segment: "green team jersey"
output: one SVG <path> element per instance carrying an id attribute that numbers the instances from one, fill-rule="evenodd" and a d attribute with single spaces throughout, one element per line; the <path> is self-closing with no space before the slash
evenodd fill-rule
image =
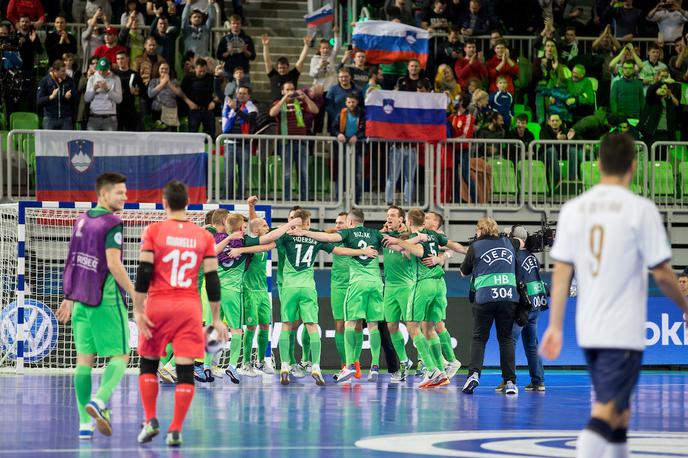
<path id="1" fill-rule="evenodd" d="M 244 254 L 240 257 L 235 259 L 230 259 L 223 255 L 225 252 L 218 254 L 218 274 L 220 278 L 221 285 L 226 288 L 238 291 L 241 291 L 249 257 L 250 255 Z M 259 244 L 259 237 L 254 237 L 245 235 L 243 239 L 244 245 L 246 247 L 254 246 Z M 231 248 L 227 244 L 226 252 Z"/>
<path id="2" fill-rule="evenodd" d="M 313 266 L 318 252 L 321 250 L 331 253 L 335 247 L 332 244 L 319 242 L 309 237 L 301 236 L 292 236 L 287 234 L 280 237 L 277 241 L 277 246 L 282 248 L 284 255 L 283 277 L 284 287 L 297 288 L 310 288 L 315 289 L 314 272 Z"/>
<path id="3" fill-rule="evenodd" d="M 268 254 L 268 252 L 262 252 L 258 253 L 254 253 L 252 256 L 245 274 L 243 284 L 244 290 L 253 291 L 267 291 L 267 273 L 266 269 Z"/>
<path id="4" fill-rule="evenodd" d="M 204 273 L 203 264 L 202 261 L 199 269 L 198 280 L 197 284 L 199 293 L 201 293 L 204 285 Z M 217 230 L 214 226 L 210 225 L 209 225 L 204 228 L 207 230 L 214 236 L 217 232 Z"/>
<path id="5" fill-rule="evenodd" d="M 383 248 L 383 266 L 386 285 L 412 285 L 416 280 L 416 268 L 415 266 L 416 260 L 412 255 L 409 259 L 403 253 L 386 248 Z M 401 233 L 394 231 L 387 233 L 393 237 L 398 237 Z"/>
<path id="6" fill-rule="evenodd" d="M 348 288 L 349 282 L 349 266 L 351 259 L 349 256 L 343 256 L 333 255 L 331 274 L 331 288 L 339 288 L 343 289 Z M 342 243 L 337 243 L 333 246 L 342 246 Z"/>
<path id="7" fill-rule="evenodd" d="M 445 234 L 440 234 L 434 231 L 426 229 L 422 229 L 420 232 L 428 234 L 428 241 L 419 243 L 423 248 L 423 258 L 430 256 L 436 256 L 439 252 L 441 246 L 446 246 L 448 239 Z M 437 265 L 430 268 L 426 266 L 418 259 L 416 263 L 417 267 L 417 277 L 418 281 L 433 278 L 444 278 L 444 270 L 441 265 Z M 415 237 L 417 233 L 411 234 L 411 238 Z"/>
<path id="8" fill-rule="evenodd" d="M 103 284 L 101 305 L 113 305 L 118 303 L 122 298 L 121 292 L 116 281 L 109 271 Z M 123 236 L 123 225 L 119 224 L 111 229 L 106 235 L 105 244 L 105 249 L 117 249 L 122 250 Z M 98 206 L 87 211 L 88 216 L 94 218 L 107 214 L 112 212 L 102 207 Z"/>
<path id="9" fill-rule="evenodd" d="M 338 233 L 342 238 L 342 246 L 353 249 L 363 249 L 367 247 L 375 248 L 379 253 L 382 249 L 382 242 L 383 234 L 378 230 L 361 226 L 339 230 Z M 379 262 L 377 258 L 370 258 L 366 256 L 357 256 L 351 258 L 349 262 L 349 283 L 364 282 L 382 282 L 380 275 Z"/>

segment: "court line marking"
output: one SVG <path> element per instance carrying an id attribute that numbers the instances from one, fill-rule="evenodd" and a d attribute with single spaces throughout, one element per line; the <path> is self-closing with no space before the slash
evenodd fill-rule
<path id="1" fill-rule="evenodd" d="M 237 451 L 278 451 L 283 450 L 287 451 L 292 450 L 362 450 L 355 446 L 260 446 L 239 446 L 217 447 L 197 447 L 184 445 L 180 448 L 168 447 L 148 447 L 144 446 L 124 448 L 95 448 L 86 444 L 79 448 L 63 449 L 53 448 L 26 450 L 27 449 L 15 450 L 0 450 L 0 455 L 13 454 L 57 453 L 94 452 L 134 452 L 159 451 L 170 451 L 177 450 L 187 452 Z"/>

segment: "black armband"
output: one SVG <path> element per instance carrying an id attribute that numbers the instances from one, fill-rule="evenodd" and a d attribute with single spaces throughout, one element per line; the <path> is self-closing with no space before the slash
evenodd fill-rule
<path id="1" fill-rule="evenodd" d="M 219 277 L 216 270 L 211 272 L 205 272 L 205 281 L 207 294 L 209 302 L 219 302 L 221 298 L 221 290 Z"/>
<path id="2" fill-rule="evenodd" d="M 152 263 L 140 261 L 139 263 L 135 285 L 135 291 L 139 293 L 147 293 L 149 288 L 153 273 L 154 267 Z"/>

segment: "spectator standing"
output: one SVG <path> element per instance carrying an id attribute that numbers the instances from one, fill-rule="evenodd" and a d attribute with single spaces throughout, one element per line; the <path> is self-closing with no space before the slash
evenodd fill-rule
<path id="1" fill-rule="evenodd" d="M 146 88 L 141 76 L 130 68 L 130 60 L 127 51 L 119 51 L 116 56 L 116 65 L 113 71 L 114 74 L 119 77 L 122 91 L 122 100 L 117 106 L 118 131 L 138 131 L 142 128 L 140 122 L 141 117 L 136 107 L 138 98 L 146 92 Z"/>
<path id="2" fill-rule="evenodd" d="M 263 34 L 261 38 L 263 46 L 263 60 L 266 73 L 270 82 L 270 93 L 271 101 L 278 100 L 281 96 L 281 91 L 284 83 L 290 81 L 297 87 L 298 83 L 312 39 L 310 34 L 303 38 L 304 45 L 294 68 L 290 68 L 289 60 L 285 57 L 279 57 L 273 67 L 269 48 L 270 38 L 267 34 Z"/>
<path id="3" fill-rule="evenodd" d="M 92 17 L 100 10 L 105 17 L 109 19 L 112 18 L 112 12 L 111 2 L 107 0 L 86 0 L 85 4 L 79 0 L 75 0 L 72 4 L 72 15 L 75 22 L 85 22 L 86 18 Z"/>
<path id="4" fill-rule="evenodd" d="M 113 66 L 116 62 L 118 52 L 128 52 L 124 46 L 118 44 L 118 37 L 119 33 L 118 30 L 113 27 L 108 27 L 105 31 L 105 43 L 94 50 L 93 56 L 99 58 L 106 57 Z"/>
<path id="5" fill-rule="evenodd" d="M 37 34 L 31 23 L 29 16 L 23 14 L 19 19 L 17 26 L 16 32 L 19 42 L 19 51 L 22 61 L 22 70 L 26 76 L 34 77 L 35 73 L 35 57 L 43 52 L 43 47 Z"/>
<path id="6" fill-rule="evenodd" d="M 73 122 L 75 114 L 75 108 L 78 103 L 78 91 L 73 79 L 66 75 L 66 65 L 60 60 L 55 60 L 53 63 L 49 72 L 38 84 L 37 106 L 43 109 L 43 121 L 42 125 L 43 129 L 60 130 L 69 130 L 73 129 Z"/>
<path id="7" fill-rule="evenodd" d="M 201 125 L 204 133 L 208 134 L 211 138 L 215 139 L 215 123 L 214 110 L 216 105 L 216 101 L 214 95 L 214 87 L 213 76 L 207 72 L 207 63 L 204 59 L 200 58 L 196 60 L 194 67 L 194 74 L 185 76 L 181 86 L 185 101 L 189 109 L 189 132 L 196 133 Z"/>
<path id="8" fill-rule="evenodd" d="M 84 97 L 88 81 L 95 73 L 98 59 L 94 57 L 84 60 L 87 66 L 87 70 L 81 74 L 77 88 L 80 95 L 76 121 L 80 130 L 85 130 L 87 126 L 89 111 L 90 113 L 90 104 L 86 102 L 85 97 Z"/>
<path id="9" fill-rule="evenodd" d="M 87 21 L 87 27 L 81 35 L 82 49 L 85 56 L 93 56 L 94 50 L 105 43 L 104 36 L 104 31 L 107 26 L 108 28 L 108 19 L 104 14 L 100 8 Z M 82 61 L 82 71 L 86 72 L 88 68 L 89 62 L 85 57 Z"/>
<path id="10" fill-rule="evenodd" d="M 352 76 L 352 80 L 354 84 L 361 88 L 368 82 L 368 68 L 366 64 L 366 55 L 364 51 L 358 50 L 354 53 L 351 49 L 347 49 L 338 67 L 338 70 L 343 67 L 348 68 Z M 346 65 L 351 62 L 352 60 L 352 65 Z M 353 52 L 353 58 L 351 57 Z"/>
<path id="11" fill-rule="evenodd" d="M 61 59 L 63 54 L 68 53 L 77 54 L 77 41 L 75 36 L 65 30 L 66 20 L 62 15 L 55 18 L 54 25 L 54 30 L 48 33 L 45 40 L 45 48 L 48 56 L 48 60 L 51 65 L 55 61 Z"/>
<path id="12" fill-rule="evenodd" d="M 684 38 L 685 37 L 680 37 L 673 41 L 675 53 L 670 59 L 668 67 L 669 67 L 670 75 L 673 79 L 681 83 L 685 83 L 688 82 L 688 47 Z"/>
<path id="13" fill-rule="evenodd" d="M 674 141 L 675 137 L 677 116 L 677 109 L 679 105 L 679 100 L 673 93 L 670 84 L 672 80 L 667 81 L 668 76 L 668 72 L 663 72 L 658 74 L 657 81 L 648 87 L 646 94 L 646 99 L 638 128 L 642 134 L 644 142 L 649 146 L 658 141 Z M 657 160 L 666 160 L 665 156 Z"/>
<path id="14" fill-rule="evenodd" d="M 469 104 L 468 109 L 474 119 L 475 131 L 482 127 L 486 120 L 486 115 L 489 110 L 489 94 L 481 89 L 477 89 L 472 93 L 470 106 Z"/>
<path id="15" fill-rule="evenodd" d="M 334 47 L 330 46 L 329 41 L 324 40 L 320 40 L 318 53 L 311 58 L 310 69 L 309 75 L 314 78 L 313 84 L 321 84 L 326 88 L 328 88 L 337 82 L 336 57 L 339 51 L 340 45 L 340 41 L 336 32 L 336 26 L 335 31 Z"/>
<path id="16" fill-rule="evenodd" d="M 475 182 L 471 179 L 470 172 L 470 145 L 465 144 L 454 144 L 454 159 L 453 163 L 457 164 L 456 171 L 453 177 L 455 183 L 453 193 L 453 199 L 454 203 L 458 203 L 469 198 L 471 202 L 477 202 L 477 192 Z M 472 101 L 470 95 L 462 92 L 456 105 L 456 114 L 450 116 L 449 120 L 452 138 L 459 138 L 468 139 L 473 138 L 475 127 L 475 118 L 469 109 Z M 461 194 L 461 190 L 463 186 L 459 185 L 463 181 L 467 188 L 467 196 Z"/>
<path id="17" fill-rule="evenodd" d="M 363 182 L 363 146 L 365 134 L 365 117 L 362 109 L 359 105 L 359 98 L 357 94 L 353 93 L 347 93 L 346 98 L 345 106 L 340 110 L 335 121 L 337 138 L 340 143 L 347 145 L 354 149 L 355 167 L 355 202 L 359 203 L 362 202 Z"/>
<path id="18" fill-rule="evenodd" d="M 141 27 L 144 23 L 139 20 L 140 14 L 136 14 L 135 12 L 131 12 L 126 23 L 121 27 L 118 40 L 124 47 L 129 49 L 129 54 L 130 62 L 135 62 L 137 58 L 143 54 L 144 48 L 145 38 Z"/>
<path id="19" fill-rule="evenodd" d="M 164 57 L 163 57 L 157 53 L 157 45 L 155 37 L 148 37 L 144 43 L 144 53 L 134 61 L 133 70 L 139 74 L 146 85 L 148 85 L 152 77 L 152 74 L 155 66 L 167 62 Z"/>
<path id="20" fill-rule="evenodd" d="M 242 18 L 235 14 L 229 17 L 230 25 L 230 32 L 221 39 L 218 45 L 216 53 L 216 58 L 224 62 L 224 68 L 227 77 L 236 67 L 243 67 L 250 81 L 250 61 L 255 60 L 256 56 L 255 46 L 253 41 L 242 29 Z"/>
<path id="21" fill-rule="evenodd" d="M 196 55 L 205 56 L 211 56 L 211 51 L 210 44 L 212 31 L 211 30 L 215 23 L 216 19 L 216 13 L 215 0 L 208 0 L 208 6 L 207 15 L 203 13 L 200 9 L 193 9 L 188 3 L 184 8 L 181 19 L 182 26 L 182 38 L 185 51 L 193 51 Z"/>
<path id="22" fill-rule="evenodd" d="M 354 93 L 359 100 L 361 96 L 361 89 L 353 84 L 350 71 L 346 68 L 341 68 L 338 73 L 338 83 L 329 87 L 325 94 L 325 108 L 328 118 L 329 127 L 328 131 L 334 136 L 337 135 L 339 128 L 337 123 L 339 119 L 341 110 L 346 107 L 347 97 L 350 93 Z"/>
<path id="23" fill-rule="evenodd" d="M 61 60 L 65 63 L 66 69 L 66 73 L 68 76 L 76 81 L 76 79 L 79 75 L 76 69 L 76 56 L 71 53 L 66 53 L 61 56 Z"/>
<path id="24" fill-rule="evenodd" d="M 160 15 L 157 15 L 152 24 L 150 35 L 156 39 L 158 54 L 162 55 L 173 69 L 175 65 L 176 49 L 176 40 L 179 34 L 179 29 L 170 25 L 170 21 L 168 17 Z"/>
<path id="25" fill-rule="evenodd" d="M 469 13 L 463 22 L 461 31 L 464 36 L 476 36 L 488 34 L 492 27 L 493 20 L 482 6 L 482 0 L 470 0 L 469 5 Z"/>
<path id="26" fill-rule="evenodd" d="M 243 68 L 239 67 L 235 68 L 233 74 L 233 79 L 226 84 L 223 91 L 222 87 L 222 83 L 224 80 L 224 68 L 223 64 L 218 64 L 215 70 L 214 81 L 214 92 L 217 99 L 223 100 L 227 97 L 234 99 L 236 92 L 239 87 L 244 86 L 251 88 L 251 86 L 247 79 Z"/>
<path id="27" fill-rule="evenodd" d="M 591 79 L 586 77 L 586 69 L 582 64 L 576 64 L 571 73 L 571 77 L 567 82 L 566 88 L 568 93 L 568 97 L 566 103 L 570 111 L 575 122 L 586 116 L 590 115 L 594 112 L 596 104 L 596 96 Z"/>
<path id="28" fill-rule="evenodd" d="M 684 25 L 688 20 L 688 13 L 682 9 L 679 3 L 675 0 L 665 0 L 659 2 L 647 15 L 648 21 L 657 23 L 658 29 L 658 42 L 662 44 L 667 42 L 671 42 L 683 36 L 683 31 Z"/>
<path id="29" fill-rule="evenodd" d="M 384 76 L 380 67 L 376 65 L 374 65 L 369 68 L 369 79 L 367 83 L 363 88 L 363 100 L 365 101 L 368 95 L 372 91 L 382 89 L 382 85 L 380 84 L 384 81 Z"/>
<path id="30" fill-rule="evenodd" d="M 623 2 L 619 1 L 612 2 L 612 6 L 609 10 L 609 17 L 613 22 L 614 36 L 626 42 L 631 41 L 638 33 L 638 27 L 643 16 L 643 14 L 641 10 L 633 6 L 633 0 L 623 0 Z"/>
<path id="31" fill-rule="evenodd" d="M 564 21 L 576 29 L 581 30 L 582 33 L 588 34 L 595 30 L 596 24 L 600 24 L 600 19 L 596 13 L 596 0 L 566 0 L 566 5 L 563 12 Z"/>
<path id="32" fill-rule="evenodd" d="M 110 61 L 106 58 L 100 58 L 97 63 L 96 67 L 96 71 L 88 80 L 84 97 L 85 101 L 89 103 L 90 111 L 87 128 L 88 130 L 103 131 L 117 131 L 117 106 L 122 100 L 122 92 L 120 79 L 110 71 Z"/>
<path id="33" fill-rule="evenodd" d="M 511 125 L 512 112 L 514 99 L 512 94 L 508 90 L 508 85 L 507 78 L 501 75 L 497 80 L 497 90 L 491 93 L 489 97 L 490 110 L 498 113 L 502 116 L 504 125 L 509 126 Z"/>
<path id="34" fill-rule="evenodd" d="M 308 134 L 304 117 L 304 113 L 318 114 L 318 108 L 308 95 L 301 91 L 297 91 L 293 83 L 287 80 L 282 87 L 282 98 L 274 102 L 269 111 L 269 116 L 277 120 L 279 134 L 288 138 L 292 136 L 304 136 Z M 284 148 L 281 152 L 283 161 L 283 168 L 285 176 L 283 187 L 284 196 L 286 201 L 292 200 L 292 165 L 295 158 L 297 162 L 296 167 L 298 171 L 299 189 L 299 199 L 306 202 L 308 195 L 308 142 L 301 140 L 293 140 L 287 139 L 284 143 Z"/>
<path id="35" fill-rule="evenodd" d="M 391 21 L 395 19 L 399 20 L 400 22 L 408 25 L 417 26 L 416 22 L 411 11 L 410 6 L 406 4 L 406 0 L 386 0 L 382 11 L 384 11 L 386 20 Z"/>
<path id="36" fill-rule="evenodd" d="M 129 21 L 129 19 L 133 14 L 137 19 L 137 23 L 141 26 L 145 25 L 145 18 L 143 14 L 138 11 L 138 0 L 126 0 L 126 11 L 121 14 L 120 20 L 120 24 L 122 27 L 126 26 Z"/>
<path id="37" fill-rule="evenodd" d="M 45 12 L 40 0 L 10 0 L 7 9 L 7 19 L 16 26 L 17 26 L 22 14 L 27 16 L 35 29 L 40 29 L 45 22 L 46 19 Z"/>
<path id="38" fill-rule="evenodd" d="M 446 41 L 439 43 L 435 55 L 435 65 L 439 66 L 443 64 L 449 65 L 451 69 L 454 69 L 457 60 L 463 57 L 463 45 L 460 39 L 460 29 L 455 27 L 450 30 Z"/>
<path id="39" fill-rule="evenodd" d="M 550 191 L 552 194 L 555 187 L 558 186 L 561 180 L 561 173 L 558 161 L 561 150 L 557 151 L 554 146 L 542 146 L 535 151 L 537 159 L 544 162 L 547 172 L 547 180 Z M 567 140 L 566 132 L 564 128 L 563 121 L 560 115 L 556 113 L 553 113 L 548 116 L 547 124 L 542 125 L 540 133 L 540 140 Z M 568 168 L 571 169 L 572 165 Z"/>
<path id="40" fill-rule="evenodd" d="M 597 78 L 599 82 L 597 94 L 598 103 L 603 106 L 608 106 L 611 88 L 612 74 L 609 69 L 609 64 L 613 58 L 613 54 L 622 49 L 621 43 L 611 34 L 611 26 L 608 24 L 598 38 L 593 42 L 592 46 L 593 54 L 591 60 L 593 68 L 589 68 L 591 75 Z"/>
<path id="41" fill-rule="evenodd" d="M 497 81 L 500 76 L 505 78 L 507 82 L 507 91 L 513 95 L 515 90 L 513 80 L 519 77 L 519 66 L 512 58 L 504 40 L 500 40 L 495 43 L 494 49 L 495 55 L 489 60 L 486 63 L 490 82 L 489 87 L 489 92 L 495 92 L 497 89 Z"/>
<path id="42" fill-rule="evenodd" d="M 176 131 L 179 125 L 178 104 L 177 102 L 178 98 L 184 99 L 184 94 L 177 80 L 172 77 L 169 64 L 163 61 L 153 69 L 152 78 L 148 87 L 148 96 L 152 101 L 152 111 L 153 117 L 156 121 L 156 130 Z"/>
<path id="43" fill-rule="evenodd" d="M 447 94 L 448 100 L 448 106 L 447 110 L 449 114 L 455 113 L 455 105 L 458 100 L 462 90 L 461 86 L 456 81 L 452 68 L 445 64 L 441 64 L 438 68 L 434 84 L 434 92 Z"/>
<path id="44" fill-rule="evenodd" d="M 657 73 L 664 70 L 668 71 L 667 65 L 660 61 L 661 53 L 661 49 L 659 45 L 653 42 L 648 48 L 648 58 L 643 62 L 640 70 L 639 77 L 645 88 L 653 84 L 654 84 Z"/>
<path id="45" fill-rule="evenodd" d="M 576 29 L 574 26 L 566 26 L 564 33 L 564 38 L 561 44 L 561 48 L 560 59 L 565 65 L 570 66 L 574 64 L 578 59 L 579 53 Z"/>
<path id="46" fill-rule="evenodd" d="M 612 113 L 617 113 L 628 119 L 640 119 L 640 114 L 645 104 L 645 97 L 643 89 L 643 84 L 635 75 L 635 65 L 632 60 L 627 60 L 620 69 L 623 76 L 612 83 L 612 91 L 609 100 L 609 106 Z"/>
<path id="47" fill-rule="evenodd" d="M 454 68 L 458 83 L 460 84 L 462 88 L 467 87 L 469 80 L 476 79 L 480 81 L 482 86 L 488 79 L 488 73 L 487 69 L 481 60 L 481 57 L 477 51 L 476 46 L 476 42 L 472 38 L 464 41 L 464 49 L 465 57 L 457 60 Z"/>
<path id="48" fill-rule="evenodd" d="M 234 134 L 249 135 L 254 132 L 257 121 L 258 111 L 256 106 L 251 100 L 251 91 L 250 87 L 243 85 L 237 88 L 235 97 L 225 96 L 222 113 L 222 134 Z M 250 174 L 251 142 L 244 140 L 225 143 L 225 162 L 228 192 L 232 199 L 244 199 L 248 197 L 248 183 Z M 238 180 L 235 193 L 234 180 L 235 176 L 234 169 Z"/>
<path id="49" fill-rule="evenodd" d="M 556 88 L 561 85 L 564 80 L 564 74 L 563 70 L 565 66 L 559 62 L 558 54 L 555 42 L 548 39 L 545 43 L 544 53 L 542 58 L 536 59 L 534 67 L 533 78 L 536 82 L 536 114 L 538 123 L 542 123 L 546 117 L 548 110 L 547 100 L 552 96 L 552 91 Z"/>
<path id="50" fill-rule="evenodd" d="M 421 71 L 420 62 L 415 58 L 409 60 L 407 66 L 407 75 L 398 79 L 396 83 L 395 90 L 398 90 L 408 92 L 417 92 L 419 85 L 422 81 L 431 87 L 427 78 L 421 76 Z"/>

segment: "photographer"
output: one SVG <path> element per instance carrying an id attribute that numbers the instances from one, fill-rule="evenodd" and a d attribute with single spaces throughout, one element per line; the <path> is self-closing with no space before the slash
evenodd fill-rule
<path id="1" fill-rule="evenodd" d="M 515 347 L 512 335 L 516 306 L 519 301 L 516 279 L 516 253 L 520 248 L 519 242 L 500 235 L 496 221 L 491 218 L 483 218 L 477 222 L 476 231 L 477 239 L 470 245 L 460 269 L 463 276 L 471 275 L 471 290 L 470 299 L 473 304 L 472 310 L 473 318 L 473 336 L 470 353 L 469 376 L 462 390 L 465 394 L 472 394 L 479 384 L 479 379 L 483 364 L 485 348 L 493 322 L 495 321 L 500 353 L 500 363 L 504 385 L 503 394 L 517 394 L 515 366 Z"/>
<path id="2" fill-rule="evenodd" d="M 518 283 L 521 302 L 524 306 L 518 310 L 524 310 L 523 316 L 517 316 L 513 328 L 514 346 L 522 333 L 523 346 L 527 358 L 531 383 L 525 387 L 525 391 L 545 392 L 543 363 L 538 353 L 537 323 L 540 313 L 548 308 L 548 301 L 546 288 L 540 276 L 539 262 L 526 248 L 526 241 L 528 237 L 528 233 L 524 226 L 514 226 L 511 231 L 511 237 L 520 243 L 520 248 L 516 253 L 516 279 Z"/>

